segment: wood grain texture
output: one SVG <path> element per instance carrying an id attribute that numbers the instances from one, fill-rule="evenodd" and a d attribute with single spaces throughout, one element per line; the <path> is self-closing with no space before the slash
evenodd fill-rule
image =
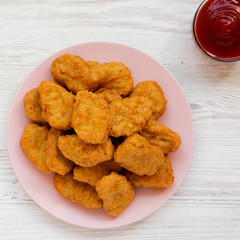
<path id="1" fill-rule="evenodd" d="M 116 0 L 112 1 L 104 0 L 15 1 L 0 0 L 0 88 L 1 92 L 0 101 L 0 239 L 6 240 L 25 239 L 107 239 L 111 240 L 122 239 L 166 239 L 173 240 L 185 239 L 236 240 L 240 238 L 240 62 L 230 63 L 218 62 L 204 55 L 194 42 L 192 34 L 192 21 L 195 11 L 202 0 Z M 6 132 L 8 114 L 11 103 L 19 87 L 30 72 L 40 63 L 49 56 L 62 49 L 73 45 L 91 41 L 104 41 L 121 43 L 137 48 L 158 60 L 175 76 L 189 100 L 194 122 L 195 134 L 195 145 L 193 157 L 187 174 L 181 186 L 165 205 L 149 217 L 131 225 L 111 230 L 92 230 L 76 227 L 63 222 L 51 216 L 43 210 L 28 196 L 20 185 L 13 171 L 7 151 Z"/>

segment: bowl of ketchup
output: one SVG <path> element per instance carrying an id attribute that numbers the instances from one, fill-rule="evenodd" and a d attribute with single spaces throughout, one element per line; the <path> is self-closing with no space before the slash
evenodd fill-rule
<path id="1" fill-rule="evenodd" d="M 193 32 L 197 43 L 204 52 L 215 59 L 223 61 L 235 61 L 240 60 L 240 0 L 205 0 L 198 8 L 194 18 L 193 27 Z"/>

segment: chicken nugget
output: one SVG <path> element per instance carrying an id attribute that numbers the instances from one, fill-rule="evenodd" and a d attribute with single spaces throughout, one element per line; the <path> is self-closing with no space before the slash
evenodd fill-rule
<path id="1" fill-rule="evenodd" d="M 60 136 L 58 142 L 58 146 L 63 155 L 68 159 L 72 160 L 75 164 L 84 167 L 92 167 L 102 162 L 112 159 L 114 147 L 109 137 L 103 144 L 96 145 L 88 144 L 83 141 L 75 134 L 72 135 Z"/>
<path id="2" fill-rule="evenodd" d="M 103 162 L 96 166 L 92 167 L 84 167 L 76 166 L 73 171 L 73 175 L 74 179 L 79 181 L 87 183 L 95 187 L 97 182 L 104 176 L 109 174 L 112 171 L 119 172 L 121 168 L 114 160 L 108 160 L 110 161 Z"/>
<path id="3" fill-rule="evenodd" d="M 71 161 L 65 158 L 61 152 L 58 147 L 58 140 L 61 134 L 62 134 L 62 130 L 58 130 L 54 128 L 51 128 L 48 133 L 48 135 L 46 145 L 46 162 L 48 166 L 52 171 L 57 173 L 61 175 L 64 175 L 72 170 L 74 163 Z"/>
<path id="4" fill-rule="evenodd" d="M 52 81 L 42 81 L 39 87 L 40 99 L 40 104 L 42 108 L 42 115 L 45 120 L 53 127 L 57 129 L 67 130 L 71 128 L 71 122 L 73 113 L 73 109 L 75 98 L 75 96 L 62 87 L 56 84 Z"/>
<path id="5" fill-rule="evenodd" d="M 96 94 L 105 100 L 108 104 L 112 102 L 113 101 L 117 100 L 121 100 L 122 99 L 120 95 L 119 95 L 115 89 L 106 89 L 102 88 L 98 90 L 94 93 Z"/>
<path id="6" fill-rule="evenodd" d="M 178 134 L 162 124 L 158 123 L 158 122 L 151 119 L 149 119 L 145 126 L 144 126 L 140 135 L 144 137 L 148 140 L 150 144 L 157 146 L 160 146 L 163 151 L 165 154 L 169 152 L 174 152 L 180 147 L 181 143 L 181 138 Z"/>
<path id="7" fill-rule="evenodd" d="M 40 99 L 38 88 L 35 88 L 26 93 L 24 97 L 24 105 L 25 111 L 29 119 L 35 122 L 43 123 L 47 122 L 43 119 L 42 114 L 42 109 L 40 105 L 39 104 L 39 97 Z"/>
<path id="8" fill-rule="evenodd" d="M 134 199 L 135 194 L 134 191 L 133 187 L 126 177 L 114 172 L 113 172 L 109 175 L 105 176 L 98 181 L 96 186 L 96 190 L 98 194 L 99 198 L 103 200 L 103 207 L 105 211 L 109 214 L 113 216 L 116 216 L 123 212 L 125 208 L 131 204 Z"/>
<path id="9" fill-rule="evenodd" d="M 125 98 L 121 100 L 114 101 L 109 104 L 109 108 L 112 120 L 112 122 L 109 135 L 112 136 L 116 137 L 125 136 L 129 136 L 133 134 L 134 133 L 141 131 L 142 128 L 145 124 L 149 118 L 152 112 L 152 104 L 150 100 L 144 97 L 140 97 L 136 96 L 138 97 Z"/>
<path id="10" fill-rule="evenodd" d="M 164 96 L 164 93 L 161 87 L 157 82 L 148 80 L 150 81 L 145 81 L 138 83 L 131 93 L 130 97 L 135 96 L 142 96 L 148 98 L 153 104 L 153 108 L 152 115 L 149 117 L 152 119 L 156 120 L 164 113 L 166 109 L 167 101 Z"/>
<path id="11" fill-rule="evenodd" d="M 164 155 L 160 147 L 156 146 L 152 146 L 146 139 L 138 134 L 135 134 L 126 138 L 124 142 L 120 145 L 118 147 L 114 154 L 114 160 L 122 167 L 140 176 L 145 175 L 151 175 L 155 174 L 158 168 L 163 164 L 164 160 Z"/>
<path id="12" fill-rule="evenodd" d="M 79 182 L 73 179 L 73 174 L 70 172 L 63 176 L 56 173 L 54 177 L 54 185 L 56 189 L 63 197 L 67 198 L 71 201 L 82 205 L 87 208 L 98 208 L 102 206 L 102 201 L 98 196 L 96 190 L 91 186 L 85 183 Z"/>
<path id="13" fill-rule="evenodd" d="M 164 189 L 165 189 L 170 186 L 173 182 L 174 180 L 173 171 L 170 158 L 167 156 L 165 159 L 164 163 L 162 164 L 154 175 L 150 176 L 139 176 L 133 173 L 129 172 L 126 173 L 126 176 L 130 182 L 131 182 L 134 187 L 151 188 L 152 188 L 158 191 Z"/>
<path id="14" fill-rule="evenodd" d="M 87 143 L 96 144 L 100 144 L 106 141 L 107 137 L 108 137 L 109 127 L 111 123 L 110 113 L 109 111 L 107 102 L 100 97 L 93 93 L 85 90 L 78 92 L 74 106 L 74 109 L 72 121 L 72 127 L 76 132 L 80 139 Z"/>
<path id="15" fill-rule="evenodd" d="M 110 63 L 106 63 L 102 64 L 103 66 L 107 71 L 107 75 L 105 83 L 106 82 L 108 82 L 116 78 L 121 78 L 125 76 L 130 76 L 131 74 L 131 70 L 127 67 L 121 62 L 108 62 Z"/>
<path id="16" fill-rule="evenodd" d="M 37 124 L 33 123 L 29 123 L 25 128 L 22 136 L 20 142 L 21 147 L 24 153 L 30 162 L 31 162 L 40 170 L 45 173 L 52 173 L 52 172 L 48 167 L 46 161 L 46 153 L 45 155 L 46 149 L 46 144 L 48 133 L 48 127 L 46 126 L 41 126 Z"/>
<path id="17" fill-rule="evenodd" d="M 106 69 L 107 73 L 107 75 L 106 80 L 99 86 L 102 88 L 109 89 L 113 89 L 117 91 L 120 95 L 125 97 L 129 95 L 133 88 L 133 79 L 131 73 L 131 72 L 123 63 L 119 62 L 112 62 L 108 63 L 105 63 L 101 65 Z"/>
<path id="18" fill-rule="evenodd" d="M 67 87 L 68 89 L 76 94 L 79 91 L 86 90 L 95 91 L 99 84 L 105 81 L 107 73 L 104 67 L 100 64 L 96 62 L 90 61 L 88 63 L 83 59 L 76 55 L 67 54 L 60 56 L 54 60 L 52 64 L 51 73 L 54 79 L 54 80 Z"/>
<path id="19" fill-rule="evenodd" d="M 92 91 L 96 90 L 99 85 L 105 81 L 107 76 L 107 72 L 103 65 L 99 63 L 96 61 L 88 61 L 87 63 L 90 69 L 90 73 L 92 82 L 91 84 L 88 82 L 88 86 L 90 84 L 90 91 Z M 88 90 L 87 88 L 86 90 Z"/>

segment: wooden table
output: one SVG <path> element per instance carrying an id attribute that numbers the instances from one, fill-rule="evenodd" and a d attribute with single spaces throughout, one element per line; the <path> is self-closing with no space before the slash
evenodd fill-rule
<path id="1" fill-rule="evenodd" d="M 141 0 L 109 0 L 69 1 L 65 0 L 53 1 L 8 1 L 0 0 L 0 74 L 1 78 L 0 115 L 0 239 L 5 240 L 14 239 L 106 239 L 110 240 L 123 239 L 166 239 L 208 239 L 225 240 L 240 239 L 240 79 L 240 62 L 228 63 L 216 61 L 204 55 L 194 42 L 192 34 L 192 22 L 194 14 L 201 0 Z M 157 59 L 162 64 L 174 75 L 188 98 L 192 112 L 195 130 L 195 147 L 190 167 L 184 180 L 180 187 L 164 206 L 148 217 L 136 223 L 120 228 L 109 230 L 91 230 L 78 227 L 65 223 L 51 216 L 39 207 L 25 192 L 17 180 L 9 159 L 6 138 L 7 119 L 11 103 L 18 89 L 24 80 L 33 69 L 47 57 L 64 48 L 77 44 L 90 41 L 104 41 L 121 43 L 138 49 Z"/>

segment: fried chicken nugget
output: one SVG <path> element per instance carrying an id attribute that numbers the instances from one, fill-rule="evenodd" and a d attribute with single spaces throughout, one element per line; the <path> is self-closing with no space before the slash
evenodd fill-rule
<path id="1" fill-rule="evenodd" d="M 151 175 L 155 174 L 158 168 L 163 164 L 164 160 L 164 155 L 160 147 L 156 146 L 152 146 L 147 140 L 138 134 L 135 134 L 126 138 L 124 142 L 120 145 L 118 147 L 114 154 L 114 160 L 122 167 L 140 176 L 145 175 Z"/>
<path id="2" fill-rule="evenodd" d="M 75 131 L 80 139 L 87 143 L 96 144 L 101 144 L 107 140 L 109 129 L 111 122 L 110 114 L 107 102 L 100 97 L 93 93 L 85 90 L 86 91 L 80 91 L 76 96 L 76 101 L 74 105 L 74 109 L 72 121 L 72 126 Z"/>
<path id="3" fill-rule="evenodd" d="M 75 134 L 72 135 L 60 136 L 58 142 L 58 146 L 63 155 L 68 159 L 72 161 L 77 165 L 84 167 L 91 167 L 95 166 L 100 163 L 112 159 L 114 147 L 109 137 L 103 144 L 96 145 L 88 144 L 83 141 Z"/>
<path id="4" fill-rule="evenodd" d="M 165 189 L 170 186 L 173 182 L 174 180 L 173 171 L 170 158 L 167 156 L 162 166 L 160 166 L 156 173 L 154 175 L 150 176 L 139 176 L 133 173 L 129 172 L 126 173 L 126 176 L 130 182 L 131 182 L 134 187 L 151 188 L 152 188 L 158 191 L 164 189 Z"/>
<path id="5" fill-rule="evenodd" d="M 94 167 L 84 167 L 76 166 L 73 170 L 73 178 L 76 180 L 87 183 L 94 187 L 95 187 L 98 181 L 104 176 L 108 175 L 111 171 L 118 172 L 120 171 L 121 167 L 113 160 L 108 160 L 110 161 L 103 162 L 98 165 Z"/>
<path id="6" fill-rule="evenodd" d="M 107 73 L 107 77 L 105 81 L 99 86 L 102 88 L 109 89 L 113 89 L 117 91 L 120 95 L 125 97 L 129 95 L 133 88 L 133 79 L 131 73 L 131 71 L 121 62 L 112 62 L 108 63 L 105 63 L 101 65 L 106 69 Z"/>
<path id="7" fill-rule="evenodd" d="M 90 87 L 90 91 L 95 91 L 99 85 L 105 81 L 107 76 L 107 72 L 103 65 L 99 63 L 96 61 L 88 61 L 87 63 L 90 69 L 90 73 L 92 81 L 96 84 L 94 84 L 92 83 Z M 86 90 L 88 90 L 87 88 Z M 88 83 L 89 85 L 89 82 Z"/>
<path id="8" fill-rule="evenodd" d="M 67 198 L 71 201 L 82 205 L 87 208 L 98 208 L 102 206 L 102 201 L 98 196 L 96 190 L 91 186 L 85 183 L 79 182 L 73 179 L 73 175 L 71 172 L 63 176 L 56 173 L 54 177 L 54 185 L 56 189 L 63 197 Z"/>
<path id="9" fill-rule="evenodd" d="M 142 128 L 145 124 L 149 118 L 152 112 L 152 104 L 150 100 L 144 97 L 140 97 L 136 96 L 137 97 L 125 98 L 121 100 L 114 101 L 109 104 L 109 108 L 112 120 L 112 122 L 109 135 L 112 136 L 116 137 L 125 136 L 129 136 L 133 134 L 134 133 L 141 131 Z"/>
<path id="10" fill-rule="evenodd" d="M 62 87 L 56 84 L 52 81 L 42 81 L 39 87 L 40 99 L 40 104 L 42 108 L 42 115 L 45 120 L 53 127 L 57 129 L 67 130 L 71 128 L 71 122 L 73 113 L 73 109 L 75 98 L 75 96 Z"/>
<path id="11" fill-rule="evenodd" d="M 39 98 L 40 100 L 39 92 L 38 88 L 35 88 L 26 93 L 24 97 L 24 105 L 25 111 L 29 119 L 35 122 L 44 123 L 46 123 L 42 116 L 42 109 L 40 105 L 39 104 Z"/>
<path id="12" fill-rule="evenodd" d="M 92 61 L 87 62 L 83 59 L 76 55 L 66 54 L 60 56 L 54 60 L 52 64 L 51 73 L 54 79 L 54 80 L 67 87 L 68 89 L 76 94 L 79 91 L 86 90 L 95 91 L 99 84 L 105 81 L 107 72 L 104 67 L 100 64 L 96 62 Z"/>
<path id="13" fill-rule="evenodd" d="M 37 124 L 33 123 L 29 123 L 25 128 L 22 136 L 20 142 L 21 147 L 24 153 L 30 162 L 31 162 L 40 170 L 45 173 L 52 173 L 52 172 L 48 167 L 46 163 L 46 153 L 45 155 L 46 149 L 46 144 L 48 133 L 48 127 L 46 126 L 41 126 Z"/>
<path id="14" fill-rule="evenodd" d="M 120 95 L 119 95 L 115 89 L 106 89 L 102 88 L 98 90 L 94 93 L 96 94 L 105 100 L 108 104 L 112 102 L 113 101 L 117 100 L 121 100 L 122 99 Z"/>
<path id="15" fill-rule="evenodd" d="M 178 134 L 167 127 L 161 124 L 154 120 L 150 119 L 149 119 L 145 126 L 144 126 L 140 135 L 144 137 L 148 140 L 150 144 L 157 146 L 160 146 L 163 151 L 165 154 L 169 152 L 175 152 L 180 147 L 181 143 L 181 138 Z"/>
<path id="16" fill-rule="evenodd" d="M 125 208 L 131 204 L 133 200 L 135 195 L 133 187 L 126 177 L 114 172 L 110 173 L 112 174 L 102 177 L 97 183 L 96 188 L 99 198 L 103 200 L 103 207 L 105 211 L 109 214 L 113 216 L 116 216 L 123 212 Z"/>
<path id="17" fill-rule="evenodd" d="M 164 113 L 166 109 L 167 101 L 164 96 L 164 93 L 161 87 L 157 82 L 148 80 L 150 81 L 145 81 L 138 83 L 131 93 L 130 97 L 135 96 L 142 96 L 147 98 L 152 101 L 153 105 L 153 111 L 151 116 L 149 117 L 152 119 L 156 120 Z"/>
<path id="18" fill-rule="evenodd" d="M 46 145 L 46 162 L 48 166 L 52 171 L 57 173 L 61 175 L 64 175 L 72 170 L 74 163 L 71 161 L 65 158 L 61 152 L 58 147 L 58 140 L 61 134 L 62 134 L 62 130 L 58 130 L 54 128 L 51 128 L 48 133 L 48 135 Z"/>

